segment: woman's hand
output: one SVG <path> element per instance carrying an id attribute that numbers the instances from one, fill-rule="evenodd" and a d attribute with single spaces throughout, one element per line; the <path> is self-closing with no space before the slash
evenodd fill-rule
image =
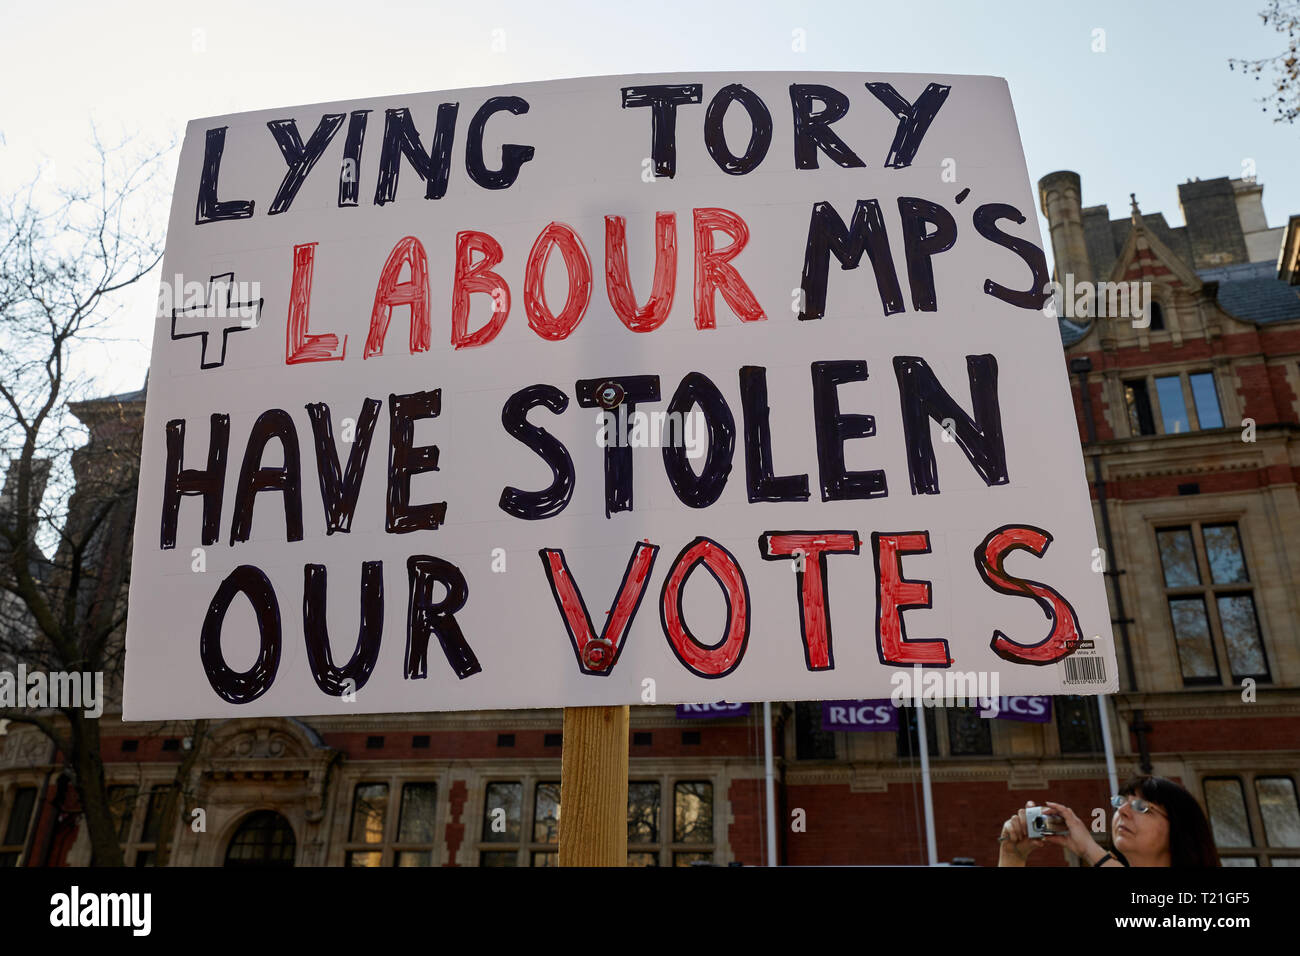
<path id="1" fill-rule="evenodd" d="M 1104 855 L 1104 851 L 1096 842 L 1086 824 L 1068 806 L 1045 800 L 1044 805 L 1052 810 L 1054 814 L 1062 819 L 1068 828 L 1068 832 L 1064 834 L 1049 835 L 1042 838 L 1043 842 L 1068 849 L 1091 864 L 1093 860 Z"/>
<path id="2" fill-rule="evenodd" d="M 1028 855 L 1039 847 L 1042 841 L 1029 837 L 1025 810 L 1021 809 L 1004 822 L 999 839 L 1000 843 L 999 866 L 1024 866 Z M 1030 800 L 1025 807 L 1036 806 Z"/>

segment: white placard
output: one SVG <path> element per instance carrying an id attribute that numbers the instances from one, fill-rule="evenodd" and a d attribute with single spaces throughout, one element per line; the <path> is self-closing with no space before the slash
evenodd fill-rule
<path id="1" fill-rule="evenodd" d="M 1097 541 L 1057 322 L 1042 312 L 1048 272 L 1007 83 L 992 77 L 829 73 L 708 73 L 590 78 L 293 107 L 191 122 L 182 148 L 168 235 L 148 394 L 128 632 L 125 709 L 128 720 L 891 696 L 912 673 L 966 675 L 992 696 L 1115 691 L 1116 663 Z"/>

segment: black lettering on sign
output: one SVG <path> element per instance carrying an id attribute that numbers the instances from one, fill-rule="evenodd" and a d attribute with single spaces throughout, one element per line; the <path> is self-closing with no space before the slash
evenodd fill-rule
<path id="1" fill-rule="evenodd" d="M 344 158 L 340 169 L 338 207 L 356 207 L 359 201 L 359 176 L 363 144 L 369 110 L 355 110 L 350 113 L 349 124 L 344 146 Z"/>
<path id="2" fill-rule="evenodd" d="M 939 423 L 951 422 L 950 434 L 988 486 L 1005 484 L 1009 481 L 997 391 L 998 363 L 992 354 L 966 356 L 974 418 L 969 416 L 942 386 L 924 359 L 913 356 L 895 356 L 893 362 L 898 384 L 912 494 L 936 494 L 940 492 L 929 419 Z"/>
<path id="3" fill-rule="evenodd" d="M 390 533 L 405 533 L 422 530 L 436 530 L 445 520 L 447 505 L 446 501 L 411 506 L 411 478 L 416 475 L 438 470 L 439 448 L 435 445 L 414 447 L 415 421 L 436 417 L 440 414 L 440 389 L 401 395 L 389 395 L 390 423 L 390 446 L 386 511 L 386 530 Z"/>
<path id="4" fill-rule="evenodd" d="M 174 419 L 166 423 L 166 459 L 161 522 L 160 545 L 161 549 L 173 549 L 176 544 L 179 507 L 182 495 L 199 495 L 203 498 L 202 525 L 202 543 L 208 546 L 218 541 L 229 437 L 229 415 L 213 414 L 210 419 L 210 437 L 206 470 L 183 469 L 183 455 L 186 424 L 184 419 Z"/>
<path id="5" fill-rule="evenodd" d="M 772 121 L 770 113 L 761 98 L 750 89 L 740 84 L 729 84 L 716 93 L 706 110 L 704 134 L 706 148 L 720 169 L 731 175 L 744 175 L 758 166 L 765 157 L 772 141 Z M 751 136 L 743 154 L 738 157 L 731 153 L 726 141 L 724 129 L 725 115 L 732 102 L 738 102 L 748 113 L 751 125 Z"/>
<path id="6" fill-rule="evenodd" d="M 282 634 L 278 603 L 271 582 L 261 570 L 251 565 L 241 565 L 234 569 L 222 582 L 208 609 L 201 629 L 200 658 L 206 675 L 214 691 L 228 703 L 243 704 L 256 700 L 268 690 L 275 678 L 281 654 Z M 227 665 L 221 648 L 221 633 L 226 614 L 236 595 L 243 593 L 252 607 L 257 623 L 260 644 L 258 656 L 248 670 L 237 673 Z"/>
<path id="7" fill-rule="evenodd" d="M 713 382 L 701 372 L 692 372 L 684 376 L 668 405 L 662 451 L 665 470 L 673 491 L 682 502 L 693 508 L 705 508 L 717 501 L 724 489 L 731 470 L 735 443 L 735 422 L 726 400 Z M 697 404 L 705 420 L 707 431 L 707 453 L 701 472 L 697 475 L 690 461 L 686 440 L 688 415 Z M 675 422 L 676 435 L 669 439 L 669 424 Z"/>
<path id="8" fill-rule="evenodd" d="M 440 199 L 445 195 L 449 176 L 451 153 L 458 107 L 458 103 L 444 103 L 439 105 L 433 138 L 429 153 L 425 153 L 419 134 L 408 110 L 404 108 L 387 109 L 374 203 L 381 206 L 396 199 L 400 163 L 403 155 L 426 183 L 425 199 Z"/>
<path id="9" fill-rule="evenodd" d="M 321 157 L 342 123 L 345 114 L 324 114 L 306 145 L 302 142 L 295 120 L 291 118 L 267 122 L 288 167 L 267 214 L 274 215 L 287 211 L 310 171 Z"/>
<path id="10" fill-rule="evenodd" d="M 481 672 L 482 668 L 464 636 L 454 616 L 468 601 L 468 584 L 462 572 L 453 564 L 440 558 L 424 555 L 410 556 L 407 562 L 409 589 L 406 650 L 404 672 L 404 679 L 425 679 L 427 675 L 427 654 L 430 634 L 436 635 L 449 665 L 460 680 Z M 442 585 L 447 594 L 440 600 L 434 601 L 435 585 Z"/>
<path id="11" fill-rule="evenodd" d="M 496 112 L 507 111 L 515 115 L 527 114 L 530 105 L 521 97 L 513 96 L 490 97 L 475 115 L 468 128 L 466 144 L 466 168 L 471 179 L 481 187 L 489 189 L 506 189 L 514 183 L 523 164 L 531 160 L 535 152 L 534 147 L 515 144 L 503 144 L 502 149 L 502 164 L 499 170 L 489 170 L 485 164 L 483 154 L 483 134 L 488 119 Z"/>
<path id="12" fill-rule="evenodd" d="M 1020 308 L 1041 310 L 1051 293 L 1047 286 L 1051 278 L 1043 250 L 1030 241 L 1004 232 L 996 226 L 1000 219 L 1009 219 L 1018 225 L 1023 224 L 1027 219 L 1017 208 L 1008 204 L 991 203 L 978 206 L 973 218 L 974 228 L 982 237 L 1015 253 L 1029 266 L 1032 276 L 1030 288 L 1024 291 L 1011 290 L 988 278 L 984 284 L 984 292 Z"/>
<path id="13" fill-rule="evenodd" d="M 933 119 L 948 97 L 951 87 L 930 82 L 915 103 L 910 103 L 897 92 L 892 85 L 886 82 L 867 82 L 866 88 L 900 120 L 884 165 L 889 168 L 902 168 L 911 164 Z"/>
<path id="14" fill-rule="evenodd" d="M 768 501 L 807 501 L 810 496 L 808 474 L 775 477 L 771 440 L 766 368 L 762 366 L 743 366 L 739 372 L 746 458 L 747 494 L 749 502 Z"/>
<path id="15" fill-rule="evenodd" d="M 378 399 L 366 398 L 356 424 L 356 428 L 345 471 L 341 474 L 336 445 L 333 435 L 329 405 L 314 402 L 305 406 L 312 425 L 318 475 L 325 514 L 327 536 L 339 531 L 349 533 L 381 403 Z"/>
<path id="16" fill-rule="evenodd" d="M 503 489 L 499 503 L 500 509 L 517 518 L 535 520 L 552 517 L 562 512 L 572 498 L 575 476 L 573 462 L 564 444 L 544 428 L 527 421 L 527 414 L 533 407 L 544 406 L 556 414 L 562 414 L 568 407 L 568 397 L 557 387 L 536 383 L 513 394 L 503 405 L 501 420 L 506 432 L 532 450 L 550 467 L 553 477 L 552 483 L 540 491 L 529 492 L 508 485 Z"/>
<path id="17" fill-rule="evenodd" d="M 845 464 L 844 443 L 852 439 L 870 437 L 876 435 L 876 423 L 873 415 L 840 413 L 838 386 L 845 383 L 868 380 L 867 362 L 858 360 L 816 362 L 812 364 L 813 400 L 822 501 L 875 498 L 888 495 L 884 469 L 855 472 L 848 471 Z"/>
<path id="18" fill-rule="evenodd" d="M 599 378 L 580 380 L 575 383 L 575 393 L 580 408 L 603 407 L 621 422 L 616 440 L 606 446 L 604 460 L 606 517 L 610 517 L 616 512 L 633 510 L 633 451 L 621 429 L 631 419 L 640 403 L 660 400 L 659 376 L 641 375 Z"/>
<path id="19" fill-rule="evenodd" d="M 373 672 L 381 645 L 384 613 L 383 561 L 367 561 L 362 565 L 359 634 L 353 653 L 347 663 L 341 667 L 334 665 L 327 625 L 327 569 L 322 565 L 308 564 L 304 566 L 304 591 L 303 610 L 304 632 L 309 665 L 316 684 L 326 694 L 337 697 L 350 691 L 358 691 L 364 686 Z"/>
<path id="20" fill-rule="evenodd" d="M 204 159 L 200 177 L 195 220 L 196 225 L 218 221 L 251 218 L 255 205 L 253 200 L 234 200 L 222 201 L 218 199 L 218 182 L 227 126 L 206 130 Z"/>
<path id="21" fill-rule="evenodd" d="M 297 541 L 303 538 L 300 457 L 296 429 L 289 413 L 281 409 L 271 409 L 259 416 L 251 431 L 236 488 L 230 545 L 249 540 L 256 496 L 262 491 L 282 492 L 285 514 L 286 536 L 287 541 Z M 284 463 L 283 467 L 259 467 L 267 445 L 274 438 L 282 446 Z"/>
<path id="22" fill-rule="evenodd" d="M 651 156 L 656 177 L 674 178 L 676 160 L 675 125 L 678 105 L 699 104 L 702 100 L 702 84 L 683 84 L 679 85 L 659 85 L 628 87 L 622 89 L 622 109 L 651 106 Z"/>
<path id="23" fill-rule="evenodd" d="M 857 201 L 851 225 L 846 227 L 841 217 L 829 202 L 814 203 L 810 222 L 801 283 L 803 307 L 798 316 L 800 321 L 820 319 L 825 315 L 830 257 L 833 253 L 844 271 L 857 268 L 865 251 L 871 263 L 884 314 L 889 315 L 904 311 L 902 293 L 891 253 L 880 207 L 876 199 Z"/>
<path id="24" fill-rule="evenodd" d="M 845 94 L 829 86 L 818 84 L 792 84 L 789 89 L 792 104 L 794 127 L 794 153 L 796 169 L 818 169 L 818 149 L 823 152 L 838 165 L 845 168 L 863 168 L 866 163 L 829 127 L 847 114 L 850 101 Z M 814 113 L 814 103 L 822 103 L 823 109 Z"/>
<path id="25" fill-rule="evenodd" d="M 913 307 L 917 311 L 936 311 L 936 291 L 931 257 L 950 249 L 956 243 L 957 233 L 955 220 L 943 207 L 931 201 L 914 197 L 899 197 L 897 201 L 902 221 L 903 240 Z M 936 227 L 933 232 L 928 231 L 930 226 Z"/>

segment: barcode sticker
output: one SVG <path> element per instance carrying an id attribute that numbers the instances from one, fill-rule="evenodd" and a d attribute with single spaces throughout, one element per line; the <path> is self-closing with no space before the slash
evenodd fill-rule
<path id="1" fill-rule="evenodd" d="M 1105 673 L 1105 661 L 1099 657 L 1093 658 L 1077 658 L 1073 656 L 1063 661 L 1065 676 L 1064 683 L 1104 683 L 1106 678 Z"/>
<path id="2" fill-rule="evenodd" d="M 1103 685 L 1107 683 L 1106 662 L 1100 645 L 1101 641 L 1099 637 L 1095 637 L 1078 641 L 1078 645 L 1072 654 L 1058 662 L 1057 667 L 1062 683 L 1068 685 Z"/>

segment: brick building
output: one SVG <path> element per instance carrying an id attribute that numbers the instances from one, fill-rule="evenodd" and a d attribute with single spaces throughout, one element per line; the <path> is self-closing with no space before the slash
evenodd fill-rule
<path id="1" fill-rule="evenodd" d="M 1258 183 L 1222 178 L 1179 186 L 1184 225 L 1172 228 L 1159 213 L 1113 218 L 1105 206 L 1082 207 L 1080 177 L 1059 171 L 1039 182 L 1059 282 L 1150 282 L 1152 305 L 1145 321 L 1064 314 L 1059 318 L 1106 567 L 1120 658 L 1122 692 L 1105 701 L 1121 778 L 1143 766 L 1183 782 L 1210 812 L 1221 854 L 1229 865 L 1300 865 L 1300 495 L 1300 216 L 1282 228 L 1267 227 Z M 171 864 L 547 865 L 555 863 L 561 746 L 560 710 L 219 721 L 205 726 L 123 724 L 111 711 L 102 719 L 104 757 L 128 866 L 156 862 L 162 796 L 181 776 L 187 811 L 173 837 Z M 905 711 L 899 733 L 823 732 L 817 702 L 776 704 L 778 856 L 786 864 L 921 864 L 926 858 L 915 712 Z M 763 863 L 766 857 L 761 707 L 746 716 L 678 720 L 673 707 L 633 707 L 630 749 L 629 862 L 643 865 Z M 939 859 L 994 864 L 1000 821 L 1028 800 L 1059 799 L 1088 819 L 1109 795 L 1096 698 L 1057 697 L 1050 723 L 987 720 L 964 708 L 926 710 Z M 15 724 L 0 740 L 0 865 L 85 864 L 90 852 L 59 764 L 44 736 Z M 138 419 L 143 414 L 143 392 L 107 400 Z M 1033 865 L 1073 864 L 1066 854 L 1042 850 Z M 203 833 L 193 832 L 191 809 L 202 808 Z"/>

